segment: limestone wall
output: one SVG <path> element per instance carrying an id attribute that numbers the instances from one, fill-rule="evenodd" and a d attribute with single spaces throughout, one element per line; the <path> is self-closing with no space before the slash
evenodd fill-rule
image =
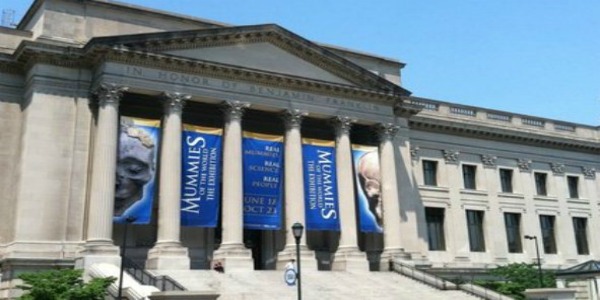
<path id="1" fill-rule="evenodd" d="M 17 159 L 19 151 L 21 126 L 22 120 L 21 106 L 23 90 L 23 76 L 17 74 L 5 73 L 0 73 L 0 175 L 0 208 L 0 219 L 2 223 L 0 227 L 0 245 L 12 240 L 14 227 L 14 210 L 16 205 L 15 192 L 14 186 L 17 181 L 18 177 L 16 173 Z M 0 249 L 0 258 L 3 252 Z"/>
<path id="2" fill-rule="evenodd" d="M 18 163 L 15 174 L 18 179 L 15 183 L 17 205 L 14 215 L 15 220 L 14 241 L 7 250 L 11 256 L 19 257 L 60 258 L 74 255 L 76 244 L 81 242 L 83 238 L 84 207 L 88 173 L 88 153 L 90 140 L 91 116 L 88 100 L 90 73 L 85 71 L 38 64 L 31 68 L 27 76 L 28 85 L 26 89 L 22 117 L 23 128 L 20 134 L 21 145 L 17 159 Z"/>
<path id="3" fill-rule="evenodd" d="M 173 31 L 214 27 L 218 24 L 189 17 L 183 17 L 165 12 L 141 9 L 136 6 L 93 1 L 53 0 L 46 0 L 36 9 L 30 12 L 19 25 L 19 29 L 32 31 L 35 39 L 41 38 L 79 44 L 83 45 L 93 37 L 131 34 L 135 34 L 162 31 Z"/>
<path id="4" fill-rule="evenodd" d="M 577 254 L 572 217 L 588 218 L 588 242 L 591 254 L 600 250 L 598 239 L 592 229 L 600 225 L 600 217 L 597 210 L 599 190 L 599 180 L 597 176 L 585 175 L 584 168 L 600 170 L 599 156 L 593 154 L 524 145 L 445 134 L 411 130 L 410 140 L 413 151 L 413 175 L 418 183 L 419 197 L 425 206 L 445 208 L 445 229 L 446 251 L 428 251 L 429 259 L 440 266 L 477 267 L 514 262 L 533 262 L 536 256 L 534 241 L 522 239 L 523 253 L 508 253 L 503 213 L 521 213 L 521 235 L 534 235 L 538 237 L 542 259 L 546 267 L 566 266 L 592 259 L 592 255 Z M 470 252 L 465 211 L 467 209 L 484 211 L 485 252 Z M 557 247 L 557 254 L 543 254 L 539 215 L 550 215 L 555 217 L 555 236 Z M 432 160 L 437 162 L 438 186 L 424 186 L 422 160 Z M 462 164 L 476 165 L 476 189 L 464 189 Z M 513 193 L 501 192 L 499 169 L 513 170 Z M 534 176 L 535 171 L 547 174 L 548 196 L 537 195 Z M 579 198 L 575 199 L 569 198 L 566 176 L 578 177 Z"/>

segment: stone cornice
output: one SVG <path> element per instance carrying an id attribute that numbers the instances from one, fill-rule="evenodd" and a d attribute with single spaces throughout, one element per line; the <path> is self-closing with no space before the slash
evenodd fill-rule
<path id="1" fill-rule="evenodd" d="M 24 69 L 23 65 L 17 62 L 0 60 L 0 73 L 6 73 L 17 74 L 21 75 L 24 74 Z"/>
<path id="2" fill-rule="evenodd" d="M 335 54 L 331 51 L 307 40 L 274 24 L 263 25 L 245 26 L 207 29 L 173 32 L 166 32 L 137 35 L 98 38 L 92 39 L 86 48 L 90 49 L 99 45 L 120 46 L 134 50 L 155 53 L 170 50 L 222 46 L 236 44 L 266 42 L 273 44 L 344 79 L 369 89 L 379 90 L 388 94 L 408 96 L 410 92 Z"/>
<path id="3" fill-rule="evenodd" d="M 533 132 L 525 132 L 519 129 L 499 128 L 478 124 L 474 124 L 459 122 L 455 120 L 444 120 L 417 115 L 411 118 L 409 122 L 411 130 L 420 130 L 439 133 L 443 133 L 466 136 L 476 138 L 488 139 L 521 144 L 527 144 L 535 146 L 548 147 L 573 151 L 594 153 L 596 154 L 600 152 L 600 143 L 596 142 L 577 139 L 572 139 L 541 134 Z"/>
<path id="4" fill-rule="evenodd" d="M 228 80 L 235 80 L 255 83 L 267 86 L 280 87 L 346 98 L 375 101 L 385 103 L 398 103 L 399 96 L 386 91 L 333 83 L 315 80 L 283 74 L 199 60 L 182 58 L 170 55 L 159 54 L 142 51 L 135 51 L 124 46 L 115 46 L 111 47 L 100 45 L 86 49 L 77 48 L 65 45 L 56 45 L 30 41 L 22 43 L 15 52 L 12 61 L 0 62 L 0 67 L 6 64 L 5 70 L 10 66 L 12 71 L 22 73 L 35 64 L 40 63 L 73 68 L 92 68 L 106 62 L 115 62 L 200 75 L 205 75 Z"/>
<path id="5" fill-rule="evenodd" d="M 268 86 L 288 88 L 294 90 L 305 91 L 347 98 L 376 101 L 386 103 L 394 103 L 398 101 L 399 96 L 381 91 L 334 83 L 308 79 L 290 75 L 228 65 L 213 62 L 145 52 L 135 51 L 119 47 L 109 48 L 104 47 L 94 50 L 95 55 L 91 55 L 89 59 L 94 61 L 93 65 L 98 65 L 104 62 L 115 62 L 170 71 L 181 72 L 197 75 L 204 75 L 229 80 L 250 82 Z"/>

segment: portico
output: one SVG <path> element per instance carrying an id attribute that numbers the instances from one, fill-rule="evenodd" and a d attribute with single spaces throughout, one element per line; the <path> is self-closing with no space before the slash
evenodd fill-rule
<path id="1" fill-rule="evenodd" d="M 326 241 L 337 249 L 333 258 L 333 270 L 368 270 L 369 264 L 366 253 L 359 250 L 354 188 L 355 183 L 350 148 L 352 123 L 372 130 L 375 136 L 379 127 L 388 128 L 380 145 L 381 165 L 394 166 L 395 154 L 393 143 L 394 106 L 400 99 L 400 94 L 388 94 L 359 86 L 363 84 L 376 84 L 367 77 L 355 76 L 352 84 L 346 79 L 338 78 L 339 85 L 313 82 L 309 79 L 293 79 L 293 74 L 265 74 L 258 70 L 247 70 L 226 66 L 218 66 L 191 59 L 195 55 L 192 45 L 183 45 L 184 50 L 168 50 L 172 53 L 185 53 L 186 57 L 165 56 L 159 53 L 139 53 L 133 50 L 138 40 L 117 42 L 121 44 L 99 68 L 95 83 L 99 101 L 95 142 L 107 145 L 104 153 L 93 152 L 94 165 L 107 166 L 116 148 L 116 129 L 106 124 L 118 124 L 118 101 L 126 103 L 136 98 L 153 98 L 161 100 L 140 105 L 152 106 L 161 101 L 164 105 L 159 165 L 160 174 L 155 227 L 157 238 L 147 255 L 146 267 L 151 268 L 190 268 L 190 251 L 182 240 L 178 214 L 180 207 L 178 195 L 181 184 L 180 148 L 182 121 L 194 119 L 197 124 L 223 127 L 223 141 L 222 212 L 219 228 L 203 231 L 203 235 L 220 237 L 212 241 L 205 239 L 200 243 L 194 243 L 206 260 L 220 260 L 228 270 L 253 268 L 253 254 L 246 244 L 243 222 L 242 154 L 241 146 L 242 132 L 247 130 L 245 124 L 263 131 L 283 135 L 285 148 L 284 203 L 285 210 L 282 230 L 263 235 L 259 242 L 273 249 L 264 251 L 269 253 L 272 267 L 281 266 L 294 255 L 295 242 L 288 227 L 296 221 L 304 222 L 304 206 L 302 160 L 302 144 L 303 132 L 329 131 L 336 147 L 341 230 L 338 241 Z M 101 198 L 97 195 L 90 198 L 90 207 L 94 212 L 87 225 L 89 233 L 83 256 L 87 258 L 98 241 L 102 241 L 104 249 L 113 249 L 111 197 L 109 192 Z M 383 201 L 386 223 L 386 250 L 385 254 L 404 251 L 399 243 L 399 209 L 395 171 L 382 169 Z M 109 167 L 92 167 L 93 185 L 114 186 L 114 171 Z M 285 31 L 275 28 L 265 28 L 251 33 L 257 36 L 273 36 L 260 48 L 270 49 L 271 40 L 290 39 Z M 301 242 L 304 267 L 317 269 L 315 254 L 306 235 Z M 220 111 L 221 117 L 214 117 L 207 123 L 202 120 L 202 109 L 208 107 Z M 316 119 L 322 128 L 302 128 L 304 118 Z M 268 119 L 246 121 L 246 113 L 250 111 L 265 115 Z M 321 57 L 339 72 L 346 67 Z M 270 123 L 277 123 L 281 131 L 263 128 Z M 159 42 L 155 39 L 154 45 L 158 48 L 171 42 L 167 40 Z M 105 250 L 102 255 L 112 256 L 117 252 Z M 185 113 L 189 106 L 194 112 L 192 116 Z M 325 76 L 332 77 L 331 72 L 319 71 Z M 101 43 L 114 43 L 102 38 Z M 271 82 L 283 82 L 274 87 Z M 187 41 L 190 36 L 179 38 Z"/>

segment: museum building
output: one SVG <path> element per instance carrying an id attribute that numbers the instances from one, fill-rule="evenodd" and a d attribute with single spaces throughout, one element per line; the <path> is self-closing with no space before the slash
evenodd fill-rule
<path id="1" fill-rule="evenodd" d="M 289 227 L 298 221 L 306 230 L 300 242 L 303 267 L 319 270 L 383 270 L 391 259 L 436 270 L 478 270 L 514 262 L 536 262 L 535 242 L 539 242 L 542 267 L 555 270 L 599 257 L 600 241 L 593 228 L 600 228 L 600 181 L 595 174 L 600 165 L 600 127 L 415 97 L 401 85 L 403 63 L 396 60 L 313 42 L 274 24 L 236 26 L 120 3 L 95 0 L 35 0 L 16 28 L 0 27 L 0 254 L 1 290 L 10 289 L 10 281 L 19 271 L 59 266 L 88 268 L 97 263 L 119 264 L 124 239 L 131 259 L 149 269 L 209 269 L 214 261 L 222 262 L 226 269 L 279 270 L 295 255 L 296 241 Z"/>

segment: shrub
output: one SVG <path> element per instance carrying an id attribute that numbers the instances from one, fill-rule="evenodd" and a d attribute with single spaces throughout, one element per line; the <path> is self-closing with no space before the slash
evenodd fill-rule
<path id="1" fill-rule="evenodd" d="M 64 269 L 38 272 L 24 273 L 19 276 L 24 284 L 16 286 L 26 292 L 18 299 L 25 300 L 103 300 L 107 292 L 107 287 L 117 279 L 113 277 L 103 278 L 95 278 L 85 284 L 82 278 L 83 270 Z"/>

